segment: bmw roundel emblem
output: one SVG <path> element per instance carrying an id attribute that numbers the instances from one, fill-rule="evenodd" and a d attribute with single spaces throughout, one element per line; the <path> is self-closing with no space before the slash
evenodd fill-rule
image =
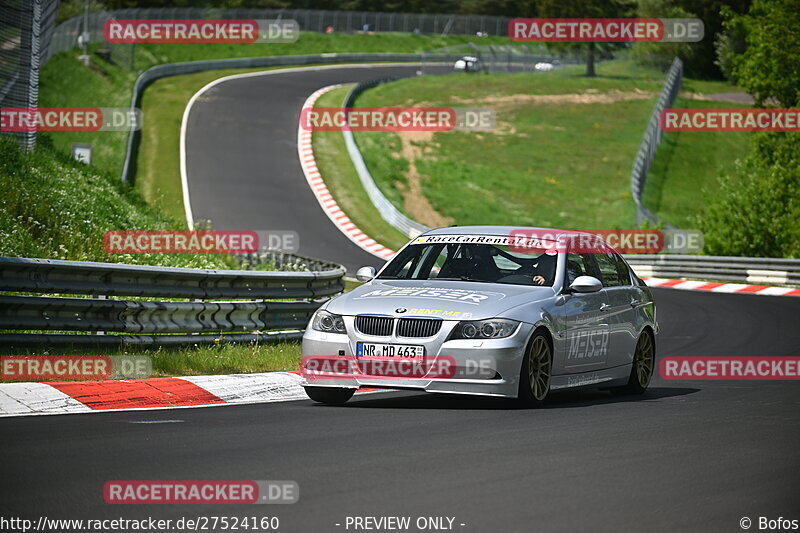
<path id="1" fill-rule="evenodd" d="M 408 310 L 406 308 L 402 307 L 395 309 L 396 313 L 404 313 Z"/>

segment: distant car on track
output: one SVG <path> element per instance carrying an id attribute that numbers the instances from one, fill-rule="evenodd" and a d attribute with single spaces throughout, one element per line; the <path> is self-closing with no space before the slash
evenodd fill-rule
<path id="1" fill-rule="evenodd" d="M 606 246 L 588 251 L 572 247 L 569 243 L 588 234 L 563 230 L 483 226 L 443 228 L 432 230 L 412 240 L 377 273 L 373 267 L 362 267 L 356 276 L 366 284 L 326 302 L 312 317 L 302 342 L 304 387 L 312 400 L 329 404 L 343 404 L 360 388 L 369 387 L 517 398 L 527 405 L 540 406 L 552 391 L 581 388 L 605 388 L 620 392 L 643 393 L 648 386 L 654 369 L 657 328 L 655 303 L 651 291 L 620 255 Z M 544 236 L 520 241 L 519 234 Z"/>
<path id="2" fill-rule="evenodd" d="M 479 58 L 475 56 L 465 56 L 460 59 L 456 61 L 454 65 L 454 69 L 466 72 L 480 72 L 482 69 L 482 64 Z"/>

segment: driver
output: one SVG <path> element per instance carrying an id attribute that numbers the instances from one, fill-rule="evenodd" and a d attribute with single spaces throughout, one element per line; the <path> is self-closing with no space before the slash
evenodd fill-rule
<path id="1" fill-rule="evenodd" d="M 535 267 L 533 278 L 534 283 L 541 285 L 547 284 L 551 286 L 554 282 L 557 260 L 557 254 L 553 253 L 544 253 L 539 257 Z"/>

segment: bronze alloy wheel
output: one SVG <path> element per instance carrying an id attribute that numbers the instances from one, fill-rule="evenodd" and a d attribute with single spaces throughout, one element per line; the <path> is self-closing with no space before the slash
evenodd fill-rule
<path id="1" fill-rule="evenodd" d="M 530 392 L 530 399 L 537 403 L 543 402 L 549 392 L 552 372 L 552 351 L 548 342 L 544 335 L 537 334 L 532 341 L 527 360 L 527 382 Z"/>
<path id="2" fill-rule="evenodd" d="M 654 369 L 654 346 L 650 335 L 645 332 L 640 337 L 637 343 L 634 359 L 634 369 L 636 373 L 638 384 L 641 388 L 646 389 L 652 377 Z"/>

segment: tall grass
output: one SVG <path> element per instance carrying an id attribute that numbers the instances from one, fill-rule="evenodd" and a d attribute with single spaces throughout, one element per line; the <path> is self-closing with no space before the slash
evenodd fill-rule
<path id="1" fill-rule="evenodd" d="M 167 217 L 146 204 L 138 193 L 130 187 L 120 183 L 112 176 L 70 159 L 54 148 L 48 138 L 40 135 L 38 148 L 30 153 L 23 153 L 14 140 L 6 136 L 0 136 L 0 188 L 3 192 L 0 202 L 0 255 L 54 259 L 112 262 L 205 268 L 232 268 L 236 266 L 231 257 L 207 255 L 131 255 L 107 254 L 103 246 L 103 238 L 106 231 L 139 229 L 146 230 L 184 229 L 181 222 Z"/>

